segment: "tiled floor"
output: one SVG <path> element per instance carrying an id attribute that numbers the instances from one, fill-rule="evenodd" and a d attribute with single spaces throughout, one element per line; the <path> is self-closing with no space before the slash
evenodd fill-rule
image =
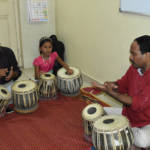
<path id="1" fill-rule="evenodd" d="M 101 93 L 103 94 L 97 95 L 97 98 L 99 98 L 108 104 L 114 107 L 121 107 L 122 105 L 121 103 L 116 100 L 105 93 Z M 18 80 L 30 80 L 28 79 L 34 80 L 34 72 L 33 68 L 29 68 L 31 69 L 23 69 L 22 72 L 23 72 L 21 76 Z M 88 77 L 84 75 L 83 76 L 83 87 L 86 87 L 91 86 L 91 82 L 94 81 Z"/>

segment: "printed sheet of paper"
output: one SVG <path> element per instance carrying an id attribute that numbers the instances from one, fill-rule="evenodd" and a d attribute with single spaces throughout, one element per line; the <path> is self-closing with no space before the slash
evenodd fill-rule
<path id="1" fill-rule="evenodd" d="M 29 19 L 28 17 L 30 23 L 37 22 L 47 22 L 48 20 L 48 1 L 46 0 L 28 0 L 27 7 L 28 5 L 28 15 Z"/>

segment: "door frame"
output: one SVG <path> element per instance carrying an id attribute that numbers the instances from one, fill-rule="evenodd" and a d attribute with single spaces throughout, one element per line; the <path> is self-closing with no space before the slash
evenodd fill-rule
<path id="1" fill-rule="evenodd" d="M 17 57 L 18 63 L 20 67 L 24 67 L 23 51 L 22 46 L 22 41 L 21 28 L 20 13 L 19 4 L 19 0 L 12 0 L 13 2 L 14 11 L 15 19 L 16 32 L 16 36 L 17 40 L 16 39 L 17 43 L 16 42 L 17 46 Z"/>

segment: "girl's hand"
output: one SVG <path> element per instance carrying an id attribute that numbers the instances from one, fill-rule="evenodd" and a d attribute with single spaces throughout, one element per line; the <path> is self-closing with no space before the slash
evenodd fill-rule
<path id="1" fill-rule="evenodd" d="M 42 77 L 40 76 L 46 73 L 43 71 L 39 71 L 38 76 L 36 79 L 40 79 Z"/>
<path id="2" fill-rule="evenodd" d="M 73 74 L 73 70 L 71 69 L 67 69 L 67 74 L 72 75 Z"/>
<path id="3" fill-rule="evenodd" d="M 46 73 L 47 72 L 41 71 L 38 73 L 41 75 Z"/>

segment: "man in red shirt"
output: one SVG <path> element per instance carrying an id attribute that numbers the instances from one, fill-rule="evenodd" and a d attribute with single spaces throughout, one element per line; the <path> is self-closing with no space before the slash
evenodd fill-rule
<path id="1" fill-rule="evenodd" d="M 122 114 L 128 118 L 131 124 L 133 133 L 134 135 L 134 144 L 136 147 L 140 147 L 145 148 L 150 147 L 150 36 L 145 35 L 135 39 L 131 45 L 130 50 L 130 60 L 132 64 L 129 68 L 124 76 L 119 80 L 115 82 L 106 82 L 103 84 L 93 83 L 93 85 L 99 88 L 103 91 L 107 93 L 115 98 L 124 104 L 122 110 Z"/>

